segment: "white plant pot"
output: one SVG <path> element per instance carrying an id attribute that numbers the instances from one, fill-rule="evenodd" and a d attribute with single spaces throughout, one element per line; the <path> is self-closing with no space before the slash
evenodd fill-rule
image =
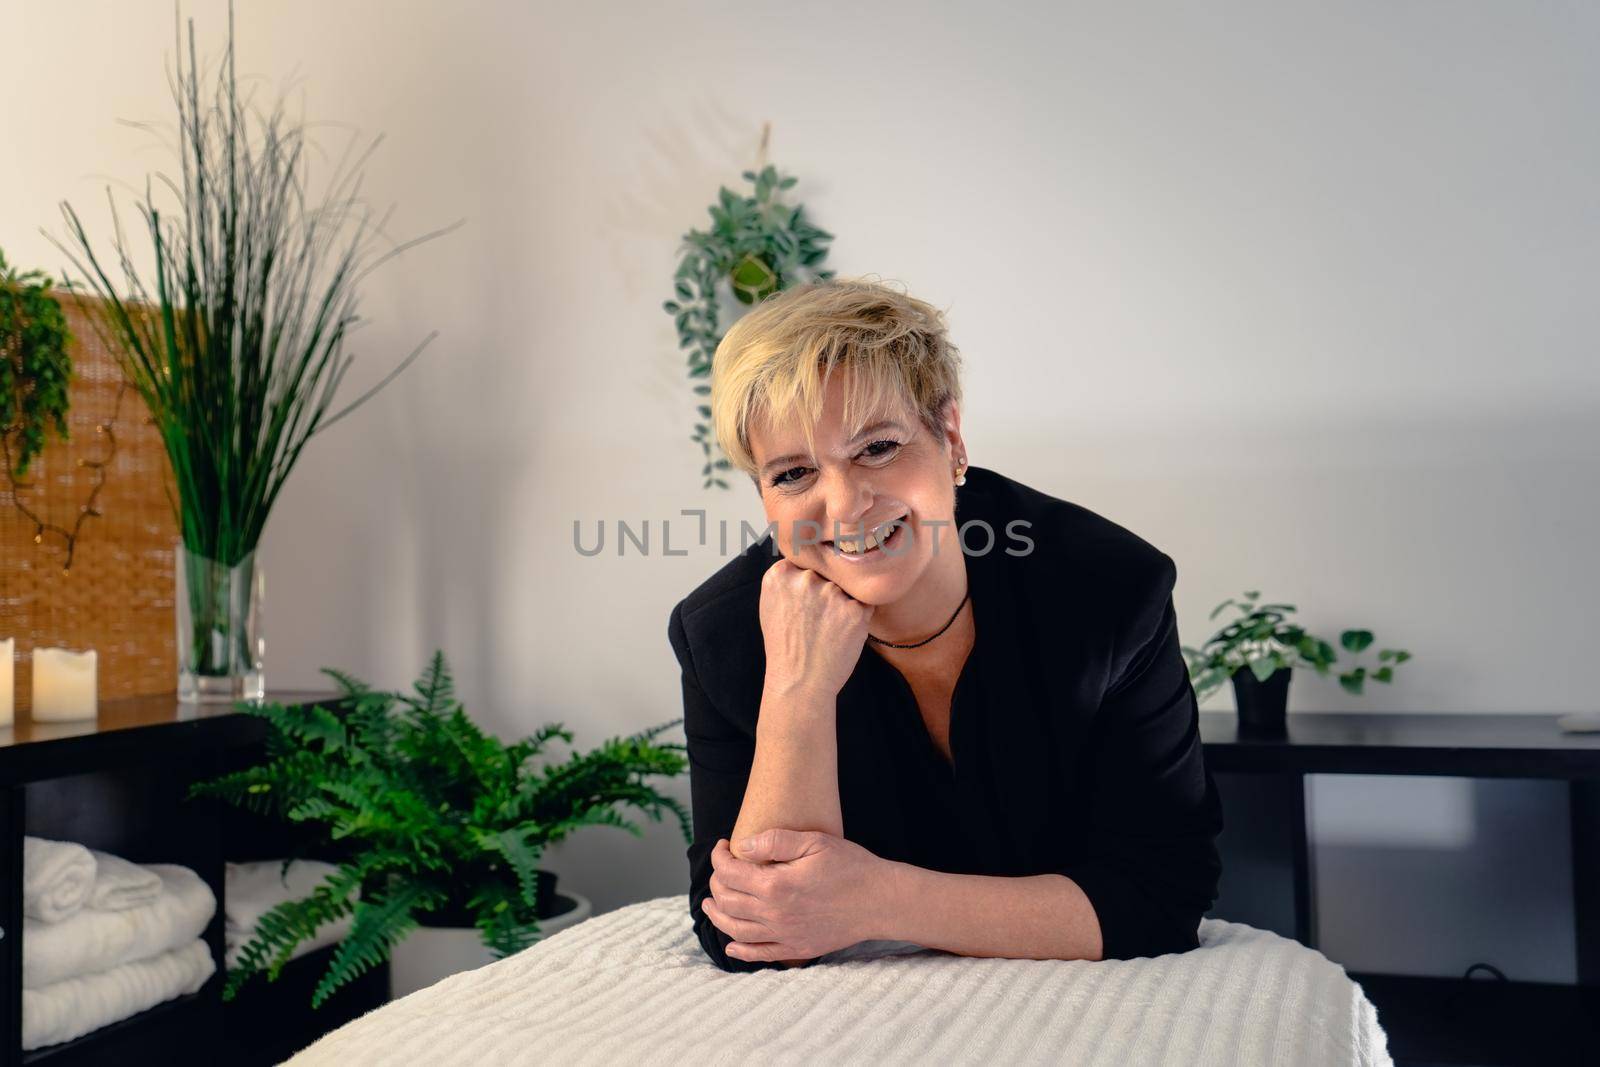
<path id="1" fill-rule="evenodd" d="M 391 998 L 397 1000 L 413 992 L 427 987 L 453 974 L 474 969 L 495 961 L 492 951 L 483 943 L 481 932 L 475 927 L 441 927 L 419 926 L 391 949 Z M 576 906 L 557 916 L 539 921 L 541 940 L 588 918 L 593 908 L 587 898 L 574 892 L 558 890 L 554 896 L 573 900 Z"/>

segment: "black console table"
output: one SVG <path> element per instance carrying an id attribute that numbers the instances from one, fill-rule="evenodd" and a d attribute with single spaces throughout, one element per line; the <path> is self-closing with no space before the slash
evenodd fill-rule
<path id="1" fill-rule="evenodd" d="M 1377 1008 L 1397 1063 L 1600 1063 L 1600 734 L 1563 733 L 1549 714 L 1290 713 L 1287 738 L 1263 739 L 1239 735 L 1233 712 L 1200 713 L 1206 763 L 1222 794 L 1225 827 L 1220 843 L 1224 866 L 1219 898 L 1210 915 L 1273 930 L 1317 948 L 1313 862 L 1306 820 L 1305 775 L 1346 773 L 1566 780 L 1570 804 L 1577 985 L 1352 973 Z"/>
<path id="2" fill-rule="evenodd" d="M 103 701 L 94 720 L 36 723 L 20 710 L 12 727 L 0 727 L 0 954 L 0 1065 L 48 1064 L 52 1067 L 96 1063 L 275 1064 L 315 1038 L 389 999 L 388 967 L 375 968 L 346 986 L 313 1013 L 309 993 L 331 957 L 332 946 L 291 960 L 275 983 L 256 977 L 225 1005 L 220 996 L 225 977 L 224 863 L 291 854 L 294 831 L 208 798 L 185 800 L 189 784 L 249 763 L 260 754 L 268 724 L 227 704 L 178 704 L 175 694 Z M 76 841 L 139 862 L 174 862 L 194 869 L 215 893 L 218 909 L 203 935 L 218 969 L 198 992 L 169 1001 L 68 1042 L 22 1052 L 22 852 L 24 835 Z M 332 701 L 338 694 L 308 691 L 268 692 L 267 700 L 288 704 Z"/>

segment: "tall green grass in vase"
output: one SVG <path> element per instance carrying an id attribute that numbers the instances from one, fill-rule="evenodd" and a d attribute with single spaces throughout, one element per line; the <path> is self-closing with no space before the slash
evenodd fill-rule
<path id="1" fill-rule="evenodd" d="M 239 94 L 235 73 L 231 3 L 226 54 L 213 79 L 202 75 L 196 56 L 193 19 L 188 21 L 187 64 L 180 30 L 171 82 L 177 109 L 178 178 L 150 177 L 137 207 L 153 253 L 154 270 L 138 268 L 108 187 L 113 234 L 109 254 L 98 252 L 75 210 L 63 201 L 68 242 L 56 241 L 100 300 L 93 324 L 145 402 L 165 445 L 177 490 L 173 505 L 182 540 L 178 573 L 187 587 L 179 598 L 179 697 L 185 701 L 264 698 L 258 618 L 261 585 L 254 555 L 273 505 L 307 442 L 362 404 L 409 365 L 436 335 L 431 334 L 376 386 L 330 415 L 335 395 L 355 356 L 345 349 L 356 325 L 357 283 L 383 261 L 452 227 L 396 244 L 359 196 L 363 167 L 382 137 L 350 145 L 334 165 L 320 200 L 308 194 L 309 143 L 304 122 L 286 117 L 282 101 L 266 112 Z M 112 258 L 124 276 L 120 292 L 107 273 Z M 157 188 L 172 193 L 171 209 L 157 205 Z"/>

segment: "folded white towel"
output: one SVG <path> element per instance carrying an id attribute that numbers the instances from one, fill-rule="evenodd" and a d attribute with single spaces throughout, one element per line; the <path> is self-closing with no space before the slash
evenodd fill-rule
<path id="1" fill-rule="evenodd" d="M 164 884 L 161 892 L 151 902 L 122 910 L 108 912 L 86 907 L 62 922 L 46 923 L 25 918 L 22 937 L 23 987 L 36 989 L 67 978 L 108 970 L 124 963 L 160 955 L 199 936 L 216 912 L 216 898 L 210 887 L 191 869 L 174 864 L 148 864 Z"/>
<path id="2" fill-rule="evenodd" d="M 283 901 L 307 899 L 323 881 L 339 869 L 336 865 L 321 860 L 292 860 L 285 874 L 282 860 L 273 860 L 226 864 L 224 893 L 226 964 L 230 969 L 236 966 L 242 949 L 254 936 L 261 917 Z M 313 937 L 300 941 L 289 958 L 296 958 L 347 937 L 353 922 L 353 914 L 318 926 Z"/>
<path id="3" fill-rule="evenodd" d="M 160 877 L 147 866 L 134 863 L 119 856 L 96 849 L 91 849 L 97 868 L 94 885 L 86 906 L 106 910 L 124 910 L 153 900 L 160 893 L 162 885 Z"/>
<path id="4" fill-rule="evenodd" d="M 198 991 L 217 968 L 206 941 L 197 939 L 148 959 L 133 961 L 99 972 L 69 978 L 35 989 L 22 989 L 22 1047 L 24 1051 L 68 1041 L 176 997 Z"/>
<path id="5" fill-rule="evenodd" d="M 23 844 L 23 911 L 25 916 L 44 923 L 59 922 L 77 913 L 88 900 L 93 890 L 96 876 L 96 861 L 90 850 L 80 843 L 25 836 Z"/>

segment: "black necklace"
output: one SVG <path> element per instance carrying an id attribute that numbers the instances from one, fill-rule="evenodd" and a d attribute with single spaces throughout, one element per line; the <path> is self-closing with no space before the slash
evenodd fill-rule
<path id="1" fill-rule="evenodd" d="M 905 649 L 920 647 L 932 641 L 946 631 L 953 623 L 958 616 L 970 597 L 970 585 L 968 591 L 950 619 L 940 630 L 924 640 L 918 642 L 901 644 L 884 641 L 869 633 L 868 639 L 883 646 Z"/>

